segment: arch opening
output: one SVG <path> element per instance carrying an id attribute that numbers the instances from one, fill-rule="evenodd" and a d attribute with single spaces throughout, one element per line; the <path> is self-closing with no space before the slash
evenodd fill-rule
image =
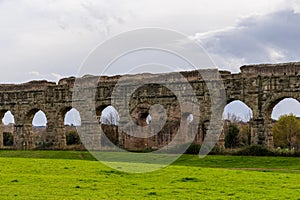
<path id="1" fill-rule="evenodd" d="M 2 123 L 5 125 L 14 124 L 15 122 L 13 114 L 12 115 L 11 111 L 6 111 L 3 118 L 2 119 Z"/>
<path id="2" fill-rule="evenodd" d="M 12 115 L 11 111 L 6 111 L 2 119 L 3 127 L 3 133 L 2 131 L 3 137 L 3 146 L 6 147 L 13 146 L 14 144 L 14 139 L 13 135 L 14 129 L 14 125 L 15 123 L 13 113 Z"/>
<path id="3" fill-rule="evenodd" d="M 271 134 L 274 145 L 274 147 L 280 150 L 285 151 L 300 151 L 300 105 L 299 101 L 293 98 L 284 98 L 279 101 L 272 109 L 270 116 L 271 120 L 269 120 L 269 131 L 273 134 Z"/>
<path id="4" fill-rule="evenodd" d="M 137 116 L 137 119 L 134 120 L 136 120 L 136 124 L 140 126 L 147 126 L 149 124 L 147 120 L 147 118 L 148 120 L 150 115 L 148 111 L 144 112 L 146 111 L 144 111 L 140 112 Z"/>
<path id="5" fill-rule="evenodd" d="M 41 127 L 46 128 L 47 124 L 47 118 L 45 114 L 42 110 L 37 111 L 34 115 L 33 119 L 32 120 L 32 125 L 35 127 Z"/>
<path id="6" fill-rule="evenodd" d="M 193 114 L 191 113 L 183 113 L 182 115 L 183 119 L 187 121 L 188 123 L 192 123 L 192 122 L 194 118 Z"/>
<path id="7" fill-rule="evenodd" d="M 114 107 L 110 105 L 108 106 L 101 106 L 97 109 L 96 110 L 98 118 L 101 128 L 103 132 L 106 136 L 113 144 L 118 145 L 119 143 L 119 135 L 118 128 L 120 117 L 119 119 L 119 114 L 115 107 Z M 102 146 L 106 146 L 106 144 L 105 143 L 101 143 Z"/>
<path id="8" fill-rule="evenodd" d="M 98 121 L 102 124 L 107 125 L 111 125 L 118 126 L 120 118 L 119 119 L 119 114 L 117 110 L 112 106 L 110 105 L 103 109 L 100 115 L 100 120 Z"/>
<path id="9" fill-rule="evenodd" d="M 288 115 L 292 113 L 294 115 L 297 117 L 300 117 L 300 102 L 293 98 L 285 98 L 281 100 L 272 108 L 271 117 L 271 119 L 276 120 L 278 120 L 280 116 L 284 115 Z"/>
<path id="10" fill-rule="evenodd" d="M 149 113 L 148 116 L 146 118 L 146 124 L 149 125 L 151 123 L 152 119 L 151 115 Z"/>
<path id="11" fill-rule="evenodd" d="M 70 110 L 66 112 L 64 119 L 64 125 L 73 126 L 81 126 L 81 119 L 80 114 L 77 109 L 73 108 L 70 109 Z"/>
<path id="12" fill-rule="evenodd" d="M 222 133 L 219 139 L 218 145 L 222 147 L 222 146 L 226 148 L 237 148 L 251 145 L 251 129 L 250 122 L 253 116 L 253 112 L 252 109 L 243 102 L 239 100 L 234 100 L 226 105 L 224 108 L 223 115 L 224 124 Z"/>
<path id="13" fill-rule="evenodd" d="M 35 146 L 36 146 L 39 148 L 43 148 L 49 146 L 50 146 L 55 142 L 52 140 L 50 140 L 48 136 L 46 131 L 47 127 L 47 119 L 46 115 L 42 110 L 38 109 L 32 109 L 28 114 L 28 120 L 32 119 L 31 120 L 31 124 L 26 125 L 25 129 L 30 131 L 32 134 L 33 135 L 30 134 L 32 139 L 29 139 L 25 145 L 29 146 L 26 148 L 31 148 Z"/>
<path id="14" fill-rule="evenodd" d="M 243 102 L 239 100 L 234 100 L 226 105 L 224 109 L 223 116 L 223 118 L 224 120 L 235 121 L 249 122 L 253 116 L 253 114 L 252 109 Z"/>
<path id="15" fill-rule="evenodd" d="M 66 141 L 66 145 L 79 145 L 82 143 L 79 136 L 78 132 L 76 128 L 77 127 L 81 126 L 81 119 L 80 114 L 78 110 L 74 108 L 70 108 L 65 111 L 67 111 L 64 115 L 64 124 Z"/>

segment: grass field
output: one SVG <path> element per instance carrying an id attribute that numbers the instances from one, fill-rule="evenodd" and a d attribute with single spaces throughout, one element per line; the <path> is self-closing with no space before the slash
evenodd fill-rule
<path id="1" fill-rule="evenodd" d="M 155 172 L 139 174 L 130 174 L 110 169 L 94 159 L 88 152 L 80 151 L 0 151 L 0 199 L 146 199 L 264 199 L 300 199 L 300 158 L 274 157 L 252 157 L 230 156 L 208 156 L 203 159 L 192 155 L 184 155 L 170 166 Z"/>

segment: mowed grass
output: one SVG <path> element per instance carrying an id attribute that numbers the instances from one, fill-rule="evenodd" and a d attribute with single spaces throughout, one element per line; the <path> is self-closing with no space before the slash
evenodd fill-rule
<path id="1" fill-rule="evenodd" d="M 94 159 L 88 152 L 82 151 L 0 151 L 0 199 L 300 199 L 300 158 L 272 157 L 250 157 L 228 156 L 208 156 L 203 159 L 192 155 L 184 155 L 177 161 L 170 166 L 152 173 L 132 174 L 126 173 L 111 169 Z"/>

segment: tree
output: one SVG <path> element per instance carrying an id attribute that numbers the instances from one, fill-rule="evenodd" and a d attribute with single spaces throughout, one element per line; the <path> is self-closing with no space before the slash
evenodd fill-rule
<path id="1" fill-rule="evenodd" d="M 300 121 L 292 114 L 288 115 L 284 115 L 279 118 L 278 122 L 274 125 L 272 129 L 273 133 L 273 137 L 275 146 L 284 148 L 288 148 L 290 149 L 294 148 L 298 149 L 300 146 Z"/>
<path id="2" fill-rule="evenodd" d="M 235 139 L 236 144 L 232 147 L 236 147 L 247 146 L 251 144 L 251 133 L 250 122 L 252 115 L 251 111 L 250 111 L 242 117 L 239 116 L 233 113 L 227 113 L 227 116 L 224 125 L 223 130 L 224 128 L 225 137 L 231 137 L 228 135 L 229 127 L 232 123 L 233 124 L 236 126 L 239 131 L 238 134 L 238 138 L 235 138 Z M 231 145 L 226 146 L 227 148 L 230 147 L 231 149 Z M 246 122 L 242 120 L 244 120 L 249 120 Z M 231 142 L 227 141 L 227 145 L 229 143 Z"/>
<path id="3" fill-rule="evenodd" d="M 241 146 L 247 146 L 251 144 L 251 129 L 249 123 L 248 123 L 244 125 L 239 127 L 239 141 Z"/>
<path id="4" fill-rule="evenodd" d="M 230 123 L 227 133 L 225 133 L 225 147 L 228 148 L 235 148 L 239 146 L 239 129 L 237 125 L 233 123 Z"/>

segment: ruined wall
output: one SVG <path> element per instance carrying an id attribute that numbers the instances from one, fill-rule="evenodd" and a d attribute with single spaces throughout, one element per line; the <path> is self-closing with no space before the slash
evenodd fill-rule
<path id="1" fill-rule="evenodd" d="M 36 112 L 41 110 L 46 114 L 47 120 L 46 133 L 43 138 L 57 148 L 64 148 L 66 144 L 64 121 L 65 114 L 73 107 L 72 100 L 75 77 L 61 79 L 58 84 L 45 81 L 34 81 L 22 84 L 0 84 L 0 117 L 3 118 L 5 111 L 11 111 L 15 118 L 14 131 L 14 148 L 19 149 L 32 149 L 36 147 L 36 143 L 32 128 L 32 120 Z M 300 100 L 300 63 L 284 63 L 286 64 L 263 65 L 254 65 L 242 66 L 240 73 L 234 74 L 224 71 L 220 71 L 226 94 L 226 104 L 236 100 L 241 100 L 253 110 L 253 116 L 251 123 L 252 144 L 260 144 L 269 147 L 273 147 L 273 139 L 271 129 L 271 115 L 273 107 L 281 100 L 289 97 Z M 167 110 L 168 116 L 167 123 L 163 129 L 156 135 L 147 139 L 134 138 L 116 129 L 111 130 L 112 137 L 119 146 L 129 149 L 136 150 L 146 148 L 159 148 L 169 143 L 174 137 L 178 128 L 178 123 L 189 113 L 180 113 L 177 96 L 161 84 L 149 84 L 137 89 L 130 98 L 131 119 L 138 125 L 145 125 L 145 118 L 149 113 L 150 105 L 160 104 Z M 200 115 L 196 117 L 200 124 L 196 129 L 194 123 L 186 123 L 186 134 L 196 133 L 196 142 L 201 144 L 210 121 L 211 112 L 210 108 L 211 102 L 210 95 L 205 81 L 199 77 L 198 71 L 192 71 L 181 73 L 189 82 L 195 92 L 198 100 Z M 87 131 L 93 132 L 93 128 L 99 127 L 98 121 L 104 108 L 112 104 L 111 96 L 115 86 L 122 76 L 115 76 L 111 77 L 83 77 L 80 81 L 96 80 L 98 84 L 96 90 L 90 90 L 88 84 L 81 95 L 95 93 L 94 107 L 97 117 Z M 128 90 L 135 87 L 134 83 L 139 83 L 146 78 L 142 75 L 127 76 L 128 83 L 124 82 L 119 89 L 120 96 L 125 95 Z M 184 84 L 171 74 L 159 74 L 146 77 L 167 82 L 173 79 L 172 84 L 176 85 L 179 92 L 185 90 Z M 84 110 L 88 108 L 86 102 L 78 100 L 77 110 L 83 115 Z M 0 148 L 3 148 L 3 124 L 0 124 Z M 120 119 L 120 124 L 125 125 L 129 119 L 125 117 Z M 81 115 L 82 123 L 86 123 L 85 116 Z M 96 136 L 92 136 L 97 143 L 101 143 Z M 120 113 L 125 108 L 119 107 Z M 116 101 L 120 102 L 124 100 L 120 98 Z"/>

